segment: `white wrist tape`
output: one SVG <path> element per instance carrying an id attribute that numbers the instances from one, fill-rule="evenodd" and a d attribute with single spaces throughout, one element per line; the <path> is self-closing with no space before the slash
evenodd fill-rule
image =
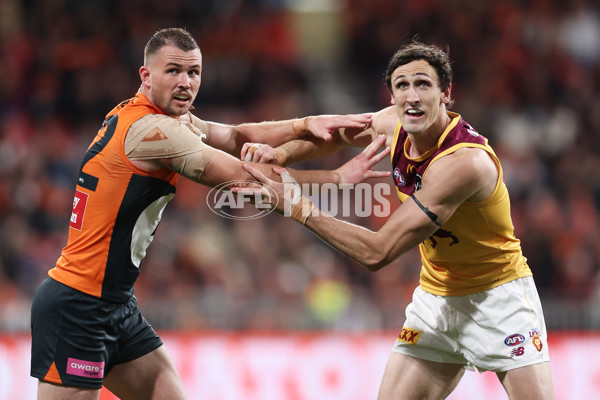
<path id="1" fill-rule="evenodd" d="M 288 171 L 284 171 L 281 176 L 284 187 L 284 216 L 287 216 L 303 224 L 305 224 L 315 208 L 316 207 L 309 198 L 302 197 L 301 188 L 297 181 L 290 175 Z M 285 195 L 289 190 L 293 191 L 289 197 Z"/>
<path id="2" fill-rule="evenodd" d="M 283 211 L 285 216 L 291 216 L 293 207 L 300 202 L 302 197 L 301 188 L 297 181 L 291 176 L 287 170 L 281 174 L 282 183 L 284 184 L 284 207 Z M 290 195 L 288 196 L 288 192 Z"/>

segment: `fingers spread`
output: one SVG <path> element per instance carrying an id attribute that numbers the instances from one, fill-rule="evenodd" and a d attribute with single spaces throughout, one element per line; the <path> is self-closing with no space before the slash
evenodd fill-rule
<path id="1" fill-rule="evenodd" d="M 377 154 L 372 158 L 373 163 L 376 164 L 380 162 L 382 160 L 389 155 L 390 151 L 391 150 L 389 146 L 384 149 L 384 150 Z"/>

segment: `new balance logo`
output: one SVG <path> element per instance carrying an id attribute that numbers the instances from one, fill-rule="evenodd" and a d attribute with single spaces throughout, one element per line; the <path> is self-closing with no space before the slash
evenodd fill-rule
<path id="1" fill-rule="evenodd" d="M 523 355 L 525 350 L 524 347 L 517 347 L 519 348 L 514 348 L 511 352 L 511 357 L 517 357 Z"/>

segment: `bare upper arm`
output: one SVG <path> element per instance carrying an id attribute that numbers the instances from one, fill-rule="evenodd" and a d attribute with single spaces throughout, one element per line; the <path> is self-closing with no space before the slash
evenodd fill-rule
<path id="1" fill-rule="evenodd" d="M 420 189 L 414 195 L 422 205 L 438 216 L 436 221 L 441 224 L 445 223 L 462 203 L 466 201 L 481 201 L 488 197 L 495 189 L 498 179 L 498 171 L 496 165 L 485 150 L 473 148 L 464 148 L 441 158 L 432 163 L 425 175 Z M 372 247 L 377 249 L 384 255 L 381 265 L 385 265 L 400 255 L 421 243 L 438 230 L 439 228 L 411 197 L 398 207 L 372 239 L 373 243 Z"/>
<path id="2" fill-rule="evenodd" d="M 395 106 L 390 106 L 379 111 L 373 115 L 373 121 L 372 126 L 376 135 L 380 135 L 382 134 L 386 136 L 386 146 L 391 146 L 392 144 L 394 134 L 397 124 L 399 120 L 396 108 Z"/>
<path id="3" fill-rule="evenodd" d="M 190 113 L 189 114 L 190 118 L 193 125 L 205 134 L 204 140 L 209 146 L 231 153 L 236 146 L 236 130 L 234 126 L 230 125 L 217 123 L 203 120 Z"/>
<path id="4" fill-rule="evenodd" d="M 237 144 L 237 132 L 235 126 L 205 121 L 207 128 L 207 137 L 206 141 L 209 146 L 225 151 L 230 154 L 236 153 L 238 145 Z"/>
<path id="5" fill-rule="evenodd" d="M 446 222 L 463 202 L 468 201 L 478 202 L 484 200 L 492 194 L 497 184 L 499 171 L 496 165 L 490 156 L 485 150 L 478 148 L 462 148 L 433 162 L 423 176 L 422 187 L 415 195 L 423 205 L 427 207 L 438 216 L 440 224 Z"/>
<path id="6" fill-rule="evenodd" d="M 377 136 L 382 134 L 387 136 L 386 145 L 391 145 L 396 125 L 398 121 L 398 116 L 394 106 L 390 106 L 372 114 L 372 123 L 365 129 L 340 129 L 334 137 L 334 141 L 339 149 L 344 146 L 365 147 L 378 137 Z"/>
<path id="7" fill-rule="evenodd" d="M 243 162 L 225 152 L 214 149 L 214 151 L 204 168 L 202 174 L 197 181 L 208 186 L 213 187 L 221 183 L 237 180 L 243 180 L 256 181 L 256 178 L 246 171 L 242 166 L 248 162 Z M 275 179 L 280 180 L 277 174 L 274 173 L 272 164 L 249 163 L 271 179 Z"/>

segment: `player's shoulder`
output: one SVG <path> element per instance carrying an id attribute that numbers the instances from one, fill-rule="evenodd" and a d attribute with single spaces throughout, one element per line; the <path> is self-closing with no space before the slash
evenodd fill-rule
<path id="1" fill-rule="evenodd" d="M 460 147 L 449 152 L 443 153 L 434 158 L 428 168 L 429 171 L 436 170 L 442 171 L 445 173 L 453 174 L 459 172 L 469 174 L 476 172 L 483 167 L 489 164 L 494 165 L 487 151 L 478 147 Z"/>
<path id="2" fill-rule="evenodd" d="M 146 134 L 152 132 L 160 136 L 167 137 L 169 133 L 180 129 L 182 123 L 175 118 L 162 114 L 147 114 L 132 123 L 128 133 L 129 135 Z"/>
<path id="3" fill-rule="evenodd" d="M 448 138 L 457 142 L 466 142 L 475 143 L 483 145 L 487 145 L 488 141 L 487 138 L 478 131 L 458 114 L 452 113 L 453 121 L 456 120 L 457 122 L 455 127 L 453 128 L 452 133 Z"/>
<path id="4" fill-rule="evenodd" d="M 186 147 L 199 140 L 203 141 L 207 135 L 201 130 L 189 122 L 179 120 L 179 119 L 162 114 L 148 114 L 139 119 L 132 124 L 128 130 L 127 135 L 127 143 L 152 142 L 162 145 L 166 144 L 168 139 L 171 146 L 175 146 L 179 143 L 186 143 Z"/>
<path id="5" fill-rule="evenodd" d="M 436 171 L 436 175 L 449 176 L 460 176 L 461 180 L 468 181 L 475 186 L 482 185 L 494 181 L 497 177 L 498 171 L 496 165 L 487 151 L 478 147 L 463 147 L 438 159 L 430 165 L 429 172 Z"/>
<path id="6" fill-rule="evenodd" d="M 399 120 L 396 108 L 396 106 L 390 106 L 380 110 L 373 114 L 373 120 L 372 125 L 377 134 L 384 134 L 387 136 L 393 135 Z"/>
<path id="7" fill-rule="evenodd" d="M 480 147 L 468 147 L 462 147 L 451 153 L 447 155 L 451 160 L 455 160 L 457 162 L 463 163 L 467 166 L 471 166 L 476 168 L 478 164 L 483 163 L 490 159 L 487 151 Z"/>

